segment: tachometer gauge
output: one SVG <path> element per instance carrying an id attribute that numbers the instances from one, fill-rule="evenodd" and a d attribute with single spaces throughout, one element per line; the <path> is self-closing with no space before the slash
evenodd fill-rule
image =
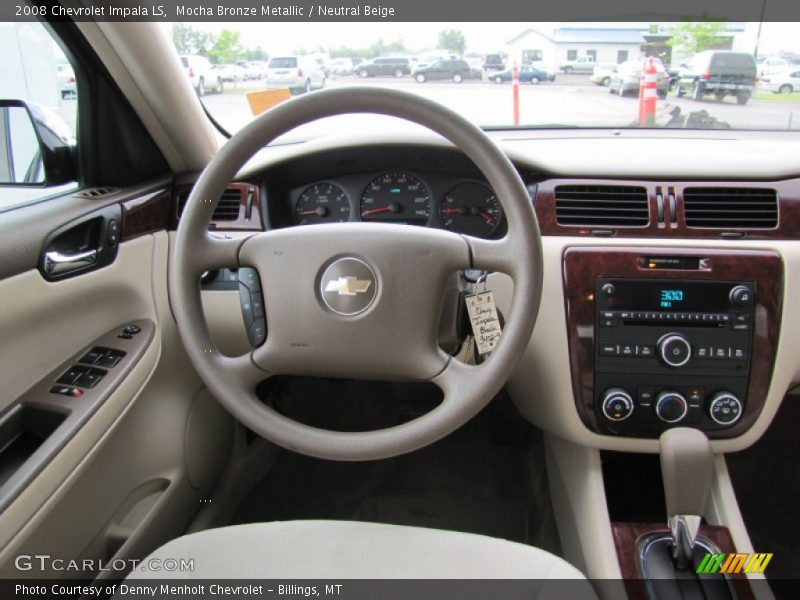
<path id="1" fill-rule="evenodd" d="M 350 216 L 350 202 L 345 192 L 339 186 L 329 183 L 318 183 L 309 187 L 300 194 L 295 206 L 295 218 L 298 225 L 306 225 L 323 223 L 344 222 L 348 221 Z"/>
<path id="2" fill-rule="evenodd" d="M 408 173 L 400 172 L 387 172 L 377 177 L 369 183 L 362 195 L 360 203 L 360 216 L 363 221 L 378 221 L 424 225 L 428 222 L 431 214 L 431 203 L 429 191 L 421 181 Z"/>
<path id="3" fill-rule="evenodd" d="M 492 190 L 485 185 L 477 182 L 465 182 L 456 185 L 444 196 L 440 208 L 440 215 L 444 227 L 452 231 L 478 237 L 487 237 L 495 231 L 500 223 L 502 216 L 501 208 Z"/>

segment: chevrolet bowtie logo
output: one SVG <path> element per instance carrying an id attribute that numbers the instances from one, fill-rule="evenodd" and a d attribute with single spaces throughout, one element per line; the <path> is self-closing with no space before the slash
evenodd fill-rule
<path id="1" fill-rule="evenodd" d="M 358 294 L 367 292 L 372 282 L 368 280 L 360 280 L 355 277 L 340 277 L 338 279 L 329 281 L 326 286 L 324 292 L 336 292 L 341 296 L 354 296 Z"/>

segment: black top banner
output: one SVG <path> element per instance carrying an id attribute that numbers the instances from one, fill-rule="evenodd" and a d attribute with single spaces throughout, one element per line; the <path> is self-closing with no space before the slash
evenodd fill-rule
<path id="1" fill-rule="evenodd" d="M 0 21 L 36 20 L 208 22 L 407 22 L 602 21 L 665 21 L 708 20 L 737 22 L 760 21 L 800 21 L 800 2 L 792 0 L 562 0 L 558 2 L 513 0 L 334 0 L 327 2 L 276 0 L 74 0 L 4 0 L 0 5 Z"/>

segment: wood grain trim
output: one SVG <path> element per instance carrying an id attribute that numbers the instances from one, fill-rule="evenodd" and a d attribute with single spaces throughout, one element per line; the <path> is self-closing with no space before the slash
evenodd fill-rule
<path id="1" fill-rule="evenodd" d="M 535 210 L 542 235 L 559 236 L 597 237 L 599 230 L 610 232 L 613 237 L 627 238 L 636 237 L 651 237 L 705 239 L 721 239 L 723 233 L 739 235 L 744 239 L 757 240 L 796 239 L 800 234 L 800 179 L 756 182 L 716 181 L 662 181 L 583 179 L 554 179 L 538 183 L 535 201 Z M 693 187 L 767 188 L 776 190 L 778 199 L 778 227 L 773 229 L 715 228 L 699 228 L 686 226 L 683 191 Z M 641 227 L 615 227 L 560 225 L 557 221 L 555 202 L 555 188 L 560 185 L 600 185 L 644 187 L 647 191 L 650 214 L 649 225 Z M 669 211 L 665 210 L 665 223 L 657 223 L 657 188 L 661 191 L 666 204 L 670 193 L 675 195 L 677 207 L 677 219 L 670 222 Z"/>
<path id="2" fill-rule="evenodd" d="M 122 226 L 121 241 L 127 241 L 148 234 L 167 229 L 169 223 L 171 196 L 169 190 L 162 190 L 152 194 L 132 199 L 122 203 Z"/>
<path id="3" fill-rule="evenodd" d="M 738 423 L 729 428 L 707 432 L 710 438 L 718 439 L 739 436 L 751 427 L 763 408 L 770 385 L 780 331 L 783 285 L 783 265 L 780 255 L 773 251 L 711 249 L 703 248 L 676 248 L 666 251 L 662 248 L 644 247 L 570 247 L 565 248 L 563 258 L 563 280 L 573 394 L 579 415 L 586 427 L 598 433 L 606 433 L 598 421 L 593 405 L 594 369 L 595 281 L 597 277 L 754 281 L 756 286 L 756 298 L 752 357 L 747 401 L 744 413 Z M 664 269 L 652 270 L 642 268 L 638 259 L 643 256 L 700 256 L 709 259 L 710 269 L 702 271 L 693 271 Z"/>
<path id="4" fill-rule="evenodd" d="M 612 522 L 611 526 L 619 563 L 627 594 L 629 600 L 646 600 L 647 596 L 644 583 L 638 571 L 637 555 L 638 541 L 646 535 L 656 533 L 668 533 L 668 529 L 663 524 L 643 523 Z M 727 527 L 706 525 L 700 527 L 700 534 L 715 544 L 722 552 L 731 553 L 736 551 L 731 535 Z M 745 575 L 736 573 L 732 578 L 734 588 L 740 600 L 749 600 L 754 599 L 754 595 Z"/>
<path id="5" fill-rule="evenodd" d="M 226 188 L 234 188 L 240 192 L 240 207 L 238 219 L 232 220 L 211 220 L 210 229 L 216 231 L 263 231 L 264 225 L 258 185 L 245 182 L 231 182 Z M 191 185 L 176 186 L 170 220 L 170 227 L 176 230 L 178 222 L 180 197 L 184 194 L 188 193 L 193 189 Z M 250 216 L 247 215 L 248 202 L 250 207 Z"/>

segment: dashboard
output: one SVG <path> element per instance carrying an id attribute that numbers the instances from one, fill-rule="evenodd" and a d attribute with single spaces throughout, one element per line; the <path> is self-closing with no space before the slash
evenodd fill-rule
<path id="1" fill-rule="evenodd" d="M 553 172 L 523 155 L 520 148 L 535 141 L 501 140 L 531 196 L 542 235 L 544 258 L 544 294 L 531 345 L 507 385 L 522 414 L 539 427 L 581 444 L 613 450 L 654 452 L 660 431 L 677 425 L 703 428 L 720 451 L 738 450 L 758 439 L 774 415 L 786 389 L 800 379 L 800 367 L 789 347 L 800 350 L 796 335 L 787 334 L 784 314 L 800 307 L 791 293 L 800 269 L 800 180 L 785 176 L 738 178 L 708 172 L 704 178 L 665 171 L 656 176 L 632 171 L 630 176 L 600 177 L 597 173 Z M 428 141 L 354 144 L 313 144 L 271 148 L 239 174 L 229 190 L 234 217 L 212 221 L 213 229 L 234 234 L 339 222 L 385 222 L 437 228 L 487 238 L 501 238 L 507 233 L 506 218 L 485 178 L 464 155 L 450 147 Z M 728 291 L 744 285 L 754 297 L 749 308 L 733 304 L 693 307 L 674 304 L 669 309 L 646 307 L 635 293 L 621 305 L 601 296 L 602 284 L 610 282 L 623 292 L 627 281 L 643 289 L 682 295 L 698 289 L 698 299 L 719 285 Z M 502 312 L 510 311 L 511 278 L 491 273 L 488 283 Z M 690 355 L 676 366 L 667 359 L 668 340 L 678 340 Z M 539 143 L 555 152 L 559 147 L 546 140 Z M 218 281 L 206 289 L 225 289 Z"/>

